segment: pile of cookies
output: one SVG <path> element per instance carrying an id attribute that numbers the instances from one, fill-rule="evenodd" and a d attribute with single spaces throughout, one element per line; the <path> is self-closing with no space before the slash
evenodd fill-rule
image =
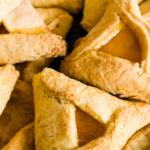
<path id="1" fill-rule="evenodd" d="M 0 0 L 0 19 L 1 23 L 0 32 L 0 66 L 0 137 L 0 149 L 5 150 L 88 150 L 146 150 L 150 149 L 150 53 L 150 0 L 46 0 Z M 81 25 L 87 33 L 87 35 L 76 40 L 71 54 L 67 55 L 67 43 L 65 40 L 72 26 L 73 22 L 73 15 L 83 11 L 83 17 L 81 21 Z M 51 64 L 57 57 L 63 57 L 60 67 L 60 70 L 52 69 Z"/>

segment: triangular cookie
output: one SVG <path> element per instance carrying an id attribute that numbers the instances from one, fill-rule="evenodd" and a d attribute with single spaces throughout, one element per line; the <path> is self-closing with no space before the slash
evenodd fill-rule
<path id="1" fill-rule="evenodd" d="M 150 79 L 149 81 L 150 73 L 149 74 L 150 66 L 150 49 L 149 26 L 146 22 L 142 17 L 136 0 L 108 0 L 106 7 L 105 12 L 102 18 L 97 24 L 79 44 L 73 51 L 70 55 L 66 57 L 62 64 L 61 69 L 64 73 L 72 77 L 104 90 L 112 94 L 117 95 L 124 98 L 128 98 L 150 102 Z"/>
<path id="2" fill-rule="evenodd" d="M 96 88 L 88 86 L 77 81 L 69 78 L 66 76 L 51 69 L 44 69 L 43 72 L 35 76 L 33 83 L 34 92 L 35 112 L 35 132 L 36 148 L 41 150 L 42 149 L 46 150 L 52 148 L 60 149 L 58 148 L 67 149 L 72 149 L 78 147 L 77 149 L 82 150 L 92 150 L 96 149 L 109 150 L 120 150 L 124 146 L 127 141 L 136 131 L 140 129 L 146 125 L 150 122 L 150 105 L 140 102 L 132 102 L 124 101 Z M 75 110 L 76 106 L 91 116 L 100 123 L 105 125 L 106 130 L 105 134 L 94 140 L 80 147 L 78 143 L 76 126 L 75 117 Z M 69 135 L 67 131 L 72 131 Z"/>
<path id="3" fill-rule="evenodd" d="M 63 99 L 57 99 L 57 97 L 55 97 L 55 93 L 49 91 L 42 82 L 41 76 L 37 75 L 34 79 L 34 84 L 33 82 L 34 88 L 34 93 L 35 113 L 35 140 L 36 148 L 37 150 L 56 149 L 71 149 L 76 148 L 78 143 L 77 134 L 77 130 L 75 120 L 75 110 L 76 110 L 74 105 L 68 102 Z"/>

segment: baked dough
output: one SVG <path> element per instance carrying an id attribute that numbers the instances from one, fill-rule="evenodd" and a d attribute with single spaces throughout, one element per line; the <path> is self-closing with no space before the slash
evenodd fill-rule
<path id="1" fill-rule="evenodd" d="M 140 129 L 146 125 L 150 123 L 150 105 L 140 102 L 134 102 L 124 101 L 96 88 L 88 86 L 77 81 L 69 78 L 66 76 L 51 69 L 45 69 L 42 72 L 34 77 L 33 86 L 34 90 L 35 112 L 36 117 L 35 124 L 35 133 L 36 145 L 37 149 L 44 148 L 42 149 L 55 148 L 70 149 L 70 147 L 62 148 L 73 143 L 71 142 L 63 142 L 68 136 L 63 132 L 69 130 L 73 127 L 75 128 L 75 122 L 73 121 L 73 126 L 66 126 L 67 124 L 69 125 L 70 121 L 74 119 L 74 114 L 70 115 L 70 111 L 59 109 L 70 104 L 75 110 L 75 106 L 79 108 L 95 119 L 100 123 L 104 123 L 106 130 L 105 134 L 94 140 L 76 149 L 81 150 L 92 150 L 96 149 L 109 150 L 120 150 L 125 145 L 127 141 L 136 131 Z M 69 136 L 76 138 L 76 131 L 74 128 L 74 132 L 70 132 Z M 71 135 L 75 133 L 75 136 L 71 136 Z M 61 117 L 63 119 L 60 123 Z M 76 143 L 74 148 L 77 146 Z M 64 125 L 62 126 L 63 121 Z"/>
<path id="2" fill-rule="evenodd" d="M 1 50 L 0 57 L 0 65 L 7 64 L 12 64 L 19 63 L 27 61 L 37 60 L 37 59 L 45 57 L 46 58 L 61 56 L 64 56 L 66 53 L 66 42 L 61 38 L 63 37 L 50 33 L 52 32 L 47 32 L 49 33 L 33 34 L 1 34 L 0 39 Z"/>
<path id="3" fill-rule="evenodd" d="M 43 19 L 48 28 L 51 32 L 56 34 L 59 35 L 63 36 L 65 38 L 71 27 L 73 22 L 73 17 L 66 11 L 60 8 L 38 8 L 36 9 L 39 14 Z"/>
<path id="4" fill-rule="evenodd" d="M 32 3 L 34 7 L 50 7 L 61 8 L 66 10 L 72 13 L 78 13 L 81 9 L 83 5 L 83 0 L 32 0 Z"/>
<path id="5" fill-rule="evenodd" d="M 23 75 L 21 76 L 23 76 L 23 80 L 27 82 L 32 82 L 33 76 L 38 73 L 42 71 L 45 67 L 47 67 L 52 63 L 54 58 L 40 58 L 40 59 L 33 61 L 29 62 L 25 67 L 23 71 Z"/>
<path id="6" fill-rule="evenodd" d="M 107 4 L 107 0 L 85 0 L 84 2 L 83 17 L 81 23 L 82 26 L 85 30 L 90 31 L 98 22 L 102 17 L 106 9 L 105 8 Z M 137 0 L 139 5 L 140 4 L 142 3 L 143 6 L 143 0 Z"/>
<path id="7" fill-rule="evenodd" d="M 76 148 L 78 143 L 77 134 L 77 130 L 75 122 L 75 106 L 70 103 L 66 102 L 65 99 L 59 99 L 55 97 L 55 93 L 49 91 L 45 85 L 42 82 L 41 76 L 35 75 L 33 82 L 34 99 L 35 111 L 35 142 L 36 150 L 46 150 L 53 149 L 70 150 Z"/>
<path id="8" fill-rule="evenodd" d="M 74 78 L 104 90 L 110 93 L 118 96 L 122 98 L 127 98 L 150 102 L 150 72 L 149 74 L 150 66 L 150 58 L 149 60 L 150 52 L 149 26 L 146 22 L 142 17 L 139 10 L 136 0 L 108 0 L 105 13 L 101 20 L 97 24 L 79 44 L 73 51 L 70 55 L 66 57 L 61 66 L 61 71 L 66 74 Z"/>
<path id="9" fill-rule="evenodd" d="M 142 14 L 144 19 L 149 23 L 150 23 L 150 0 L 147 0 L 143 2 L 140 6 L 140 10 Z"/>
<path id="10" fill-rule="evenodd" d="M 25 33 L 29 34 L 34 33 L 40 33 L 46 31 L 48 31 L 48 29 L 46 29 L 46 27 L 42 18 L 38 13 L 33 7 L 31 1 L 32 0 L 23 0 L 17 7 L 8 14 L 6 15 L 2 21 L 2 22 L 7 30 L 11 33 Z"/>
<path id="11" fill-rule="evenodd" d="M 9 142 L 10 139 L 22 128 L 28 124 L 34 121 L 34 110 L 33 101 L 32 86 L 24 81 L 18 80 L 15 86 L 10 99 L 0 118 L 0 149 Z"/>
<path id="12" fill-rule="evenodd" d="M 61 36 L 64 38 L 65 38 L 71 27 L 73 22 L 73 19 L 71 15 L 66 11 L 60 8 L 36 8 L 36 9 L 40 15 L 43 19 L 48 28 L 51 32 Z M 49 66 L 53 60 L 53 58 L 40 58 L 40 59 L 33 61 L 29 62 L 25 68 L 23 72 L 23 80 L 28 82 L 32 82 L 32 77 L 37 73 L 38 73 L 44 69 L 44 68 Z"/>

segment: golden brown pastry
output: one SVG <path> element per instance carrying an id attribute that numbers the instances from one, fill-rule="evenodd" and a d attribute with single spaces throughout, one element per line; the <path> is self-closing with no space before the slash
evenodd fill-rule
<path id="1" fill-rule="evenodd" d="M 0 115 L 1 115 L 9 100 L 12 92 L 16 83 L 17 80 L 19 76 L 19 72 L 15 70 L 15 67 L 11 65 L 5 65 L 7 66 L 0 67 L 0 92 L 1 90 L 0 95 Z"/>
<path id="2" fill-rule="evenodd" d="M 146 126 L 145 127 L 138 131 L 129 139 L 127 143 L 123 149 L 124 150 L 149 150 L 150 148 L 150 124 Z"/>
<path id="3" fill-rule="evenodd" d="M 75 120 L 75 107 L 74 105 L 70 103 L 65 101 L 65 99 L 60 100 L 55 97 L 54 93 L 50 92 L 49 91 L 42 82 L 41 77 L 36 75 L 34 79 L 33 85 L 34 87 L 34 94 L 35 114 L 35 142 L 36 150 L 41 150 L 58 149 L 67 150 L 76 148 L 78 144 L 77 131 Z"/>
<path id="4" fill-rule="evenodd" d="M 56 34 L 59 35 L 63 36 L 63 38 L 65 38 L 70 29 L 72 25 L 73 19 L 71 15 L 69 13 L 62 9 L 58 8 L 36 8 L 36 9 L 40 15 L 43 19 L 48 28 L 51 32 Z M 42 58 L 37 60 L 29 62 L 25 68 L 23 72 L 23 80 L 28 82 L 32 82 L 32 77 L 37 73 L 38 73 L 44 69 L 44 68 L 49 66 L 53 60 L 53 58 Z"/>
<path id="5" fill-rule="evenodd" d="M 34 7 L 52 7 L 61 8 L 66 10 L 72 13 L 78 13 L 81 9 L 83 5 L 83 0 L 70 0 L 72 1 L 68 0 L 32 0 L 32 3 Z"/>
<path id="6" fill-rule="evenodd" d="M 83 17 L 81 23 L 82 26 L 85 30 L 90 31 L 98 22 L 102 17 L 103 16 L 106 9 L 105 6 L 106 8 L 107 2 L 109 0 L 85 0 L 84 2 Z M 140 3 L 144 0 L 137 0 L 138 2 L 139 3 Z M 113 4 L 113 1 L 112 2 Z"/>
<path id="7" fill-rule="evenodd" d="M 142 14 L 146 14 L 146 13 L 150 12 L 150 0 L 145 0 L 140 6 L 140 10 Z"/>
<path id="8" fill-rule="evenodd" d="M 81 23 L 81 25 L 85 30 L 90 31 L 96 24 L 101 18 L 103 15 L 105 10 L 106 0 L 85 0 L 84 2 L 83 17 Z"/>
<path id="9" fill-rule="evenodd" d="M 30 124 L 26 126 L 17 133 L 16 134 L 10 141 L 6 146 L 3 146 L 5 147 L 1 149 L 4 150 L 32 150 L 36 149 L 34 147 L 34 127 L 33 123 L 31 124 Z"/>
<path id="10" fill-rule="evenodd" d="M 58 35 L 60 35 L 64 37 L 65 38 L 71 27 L 73 22 L 73 17 L 66 11 L 60 8 L 38 8 L 36 9 L 37 11 L 43 19 L 49 30 L 54 33 Z"/>
<path id="11" fill-rule="evenodd" d="M 32 86 L 24 81 L 18 80 L 14 88 L 14 90 L 11 96 L 10 100 L 7 105 L 5 109 L 0 117 L 0 149 L 6 144 L 9 142 L 9 141 L 16 133 L 17 132 L 26 125 L 34 121 L 34 112 L 33 101 Z"/>
<path id="12" fill-rule="evenodd" d="M 6 15 L 2 21 L 5 27 L 8 31 L 8 32 L 17 33 L 40 33 L 46 31 L 48 31 L 45 26 L 44 21 L 40 15 L 38 13 L 33 7 L 31 1 L 32 0 L 23 0 L 19 5 L 8 14 Z"/>
<path id="13" fill-rule="evenodd" d="M 142 17 L 137 4 L 136 0 L 107 0 L 106 10 L 101 20 L 97 24 L 80 43 L 73 51 L 70 55 L 66 57 L 61 66 L 61 71 L 70 76 L 77 79 L 104 90 L 110 93 L 118 96 L 122 98 L 127 98 L 150 102 L 150 61 L 150 45 L 149 30 L 149 26 Z"/>
<path id="14" fill-rule="evenodd" d="M 30 61 L 45 57 L 46 58 L 61 56 L 64 56 L 66 53 L 66 42 L 61 38 L 63 37 L 47 32 L 49 33 L 33 34 L 1 34 L 0 39 L 1 50 L 0 57 L 0 65 L 5 64 L 11 64 L 20 63 L 26 61 Z"/>
<path id="15" fill-rule="evenodd" d="M 149 23 L 150 23 L 150 0 L 147 0 L 143 2 L 140 6 L 140 10 L 142 14 L 144 19 Z"/>
<path id="16" fill-rule="evenodd" d="M 72 149 L 78 146 L 78 150 L 93 150 L 97 149 L 108 150 L 120 150 L 125 144 L 130 137 L 138 130 L 150 123 L 150 105 L 140 102 L 134 102 L 124 101 L 96 88 L 88 86 L 77 81 L 69 78 L 66 76 L 51 69 L 45 69 L 41 73 L 35 76 L 33 82 L 34 93 L 35 109 L 35 138 L 36 148 L 41 150 L 52 149 L 63 149 L 67 150 Z M 104 124 L 106 129 L 105 134 L 101 136 L 80 147 L 78 144 L 78 140 L 77 138 L 78 132 L 75 130 L 76 126 L 75 117 L 75 112 L 76 106 L 91 116 L 101 124 L 102 123 Z M 72 131 L 69 135 L 67 131 Z"/>
<path id="17" fill-rule="evenodd" d="M 47 67 L 52 63 L 53 59 L 54 58 L 43 58 L 33 61 L 29 62 L 25 67 L 23 71 L 23 80 L 27 82 L 32 82 L 32 79 L 34 75 L 40 72 L 46 67 Z"/>

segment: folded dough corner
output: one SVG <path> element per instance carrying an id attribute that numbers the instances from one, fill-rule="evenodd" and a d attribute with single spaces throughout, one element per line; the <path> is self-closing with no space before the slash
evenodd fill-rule
<path id="1" fill-rule="evenodd" d="M 118 96 L 122 98 L 136 99 L 137 100 L 144 101 L 148 103 L 150 102 L 150 47 L 149 26 L 142 16 L 140 12 L 139 7 L 136 0 L 132 0 L 131 2 L 122 0 L 114 0 L 112 1 L 108 0 L 103 17 L 99 21 L 81 41 L 77 47 L 73 51 L 70 55 L 66 57 L 61 66 L 61 71 L 67 75 L 71 77 L 79 80 Z"/>
<path id="2" fill-rule="evenodd" d="M 137 131 L 146 125 L 150 123 L 150 106 L 142 102 L 136 102 L 124 101 L 105 92 L 96 88 L 86 85 L 80 82 L 70 78 L 58 72 L 51 69 L 46 68 L 40 73 L 34 77 L 33 84 L 34 93 L 35 113 L 35 146 L 37 150 L 42 149 L 46 150 L 51 149 L 66 149 L 89 150 L 96 149 L 119 150 L 124 147 L 129 138 Z M 84 145 L 80 146 L 79 141 L 78 130 L 76 129 L 75 110 L 77 108 L 79 108 L 86 113 L 99 122 L 104 124 L 106 129 L 105 134 L 91 141 Z M 119 136 L 119 140 L 115 140 L 118 138 Z"/>

